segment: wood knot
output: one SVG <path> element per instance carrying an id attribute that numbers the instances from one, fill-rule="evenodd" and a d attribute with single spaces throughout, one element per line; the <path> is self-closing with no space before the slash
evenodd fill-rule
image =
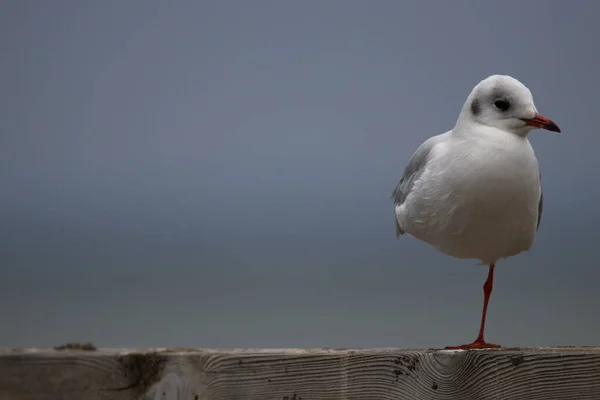
<path id="1" fill-rule="evenodd" d="M 394 359 L 394 362 L 396 365 L 394 372 L 396 376 L 403 375 L 409 376 L 412 372 L 416 370 L 419 360 L 417 357 L 412 356 L 402 355 Z"/>
<path id="2" fill-rule="evenodd" d="M 524 361 L 524 357 L 522 356 L 516 356 L 518 357 L 513 357 L 512 356 L 511 361 L 514 366 L 518 366 L 519 365 Z"/>
<path id="3" fill-rule="evenodd" d="M 145 393 L 152 385 L 160 380 L 167 359 L 154 353 L 131 353 L 118 358 L 124 376 L 128 378 L 129 383 L 128 386 L 111 389 L 117 391 L 134 390 L 138 393 Z"/>

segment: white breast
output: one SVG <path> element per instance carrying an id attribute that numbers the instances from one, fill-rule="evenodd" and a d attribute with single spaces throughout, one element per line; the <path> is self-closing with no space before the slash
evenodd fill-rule
<path id="1" fill-rule="evenodd" d="M 538 163 L 528 139 L 502 133 L 496 136 L 486 136 L 484 141 L 471 137 L 467 140 L 450 140 L 435 147 L 427 168 L 412 190 L 405 203 L 396 210 L 401 225 L 407 233 L 427 242 L 442 252 L 455 257 L 479 259 L 486 263 L 495 262 L 499 259 L 509 257 L 529 249 L 535 240 L 538 214 L 538 205 L 541 192 Z"/>

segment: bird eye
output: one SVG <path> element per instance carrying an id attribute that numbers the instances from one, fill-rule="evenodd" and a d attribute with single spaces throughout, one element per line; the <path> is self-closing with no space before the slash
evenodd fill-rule
<path id="1" fill-rule="evenodd" d="M 498 109 L 502 111 L 506 111 L 510 108 L 510 104 L 506 101 L 502 100 L 497 100 L 494 102 L 494 106 Z"/>

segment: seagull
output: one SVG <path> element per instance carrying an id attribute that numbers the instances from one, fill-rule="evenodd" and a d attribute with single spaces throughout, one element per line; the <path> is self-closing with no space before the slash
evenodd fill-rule
<path id="1" fill-rule="evenodd" d="M 446 349 L 475 349 L 501 347 L 484 340 L 485 321 L 490 296 L 493 288 L 494 268 L 497 261 L 529 250 L 533 245 L 542 215 L 543 195 L 539 165 L 527 135 L 532 131 L 539 128 L 555 132 L 562 132 L 554 122 L 538 113 L 530 90 L 515 78 L 505 75 L 491 75 L 477 84 L 466 99 L 453 130 L 426 139 L 412 155 L 401 179 L 392 194 L 395 208 L 396 234 L 398 238 L 405 233 L 430 245 L 442 253 L 461 259 L 475 259 L 490 267 L 484 287 L 484 300 L 479 333 L 474 342 L 458 346 L 447 346 Z"/>

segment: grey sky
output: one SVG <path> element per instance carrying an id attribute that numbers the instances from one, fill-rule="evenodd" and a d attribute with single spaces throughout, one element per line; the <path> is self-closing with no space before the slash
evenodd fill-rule
<path id="1" fill-rule="evenodd" d="M 0 346 L 49 346 L 72 340 L 90 340 L 102 346 L 292 347 L 438 347 L 472 341 L 477 333 L 486 270 L 473 261 L 452 259 L 409 236 L 396 241 L 390 196 L 412 152 L 425 138 L 452 128 L 467 94 L 479 80 L 496 73 L 513 75 L 532 90 L 538 111 L 560 125 L 563 135 L 537 130 L 530 136 L 543 172 L 545 209 L 537 241 L 531 252 L 499 263 L 488 318 L 487 339 L 506 346 L 595 345 L 600 334 L 598 272 L 600 137 L 597 120 L 599 102 L 598 3 L 588 1 L 482 2 L 317 0 L 297 1 L 40 1 L 4 1 L 0 9 L 0 277 Z"/>

